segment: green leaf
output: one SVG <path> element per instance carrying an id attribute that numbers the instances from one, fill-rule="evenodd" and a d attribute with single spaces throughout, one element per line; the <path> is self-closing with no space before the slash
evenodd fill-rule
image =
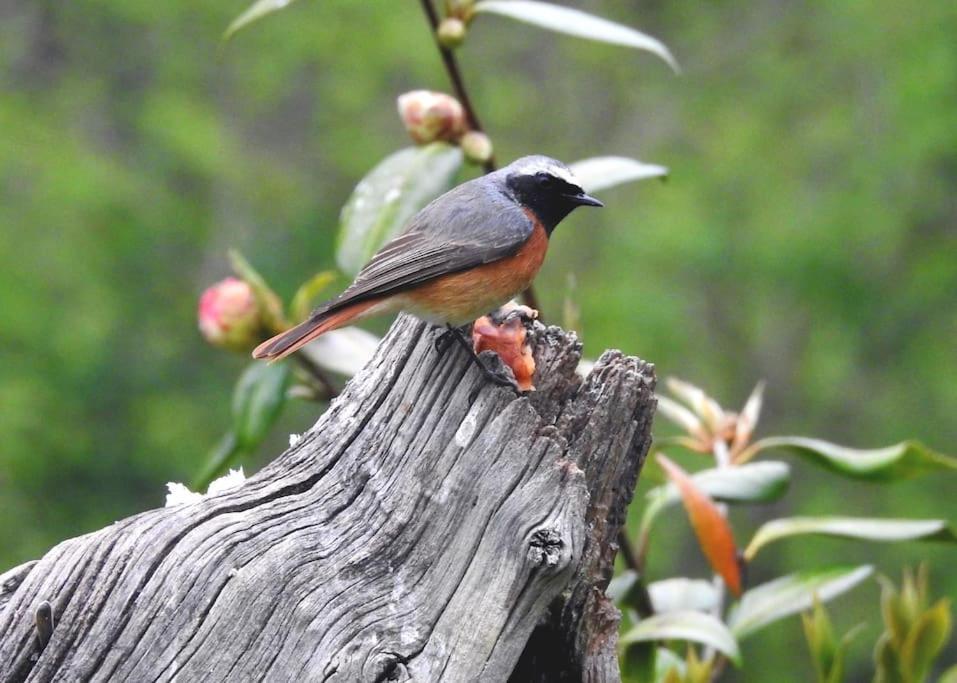
<path id="1" fill-rule="evenodd" d="M 463 157 L 460 148 L 437 141 L 429 145 L 405 148 L 391 155 L 382 161 L 359 182 L 341 212 L 336 256 L 338 265 L 347 275 L 354 276 L 386 241 L 398 233 L 418 210 L 450 188 L 461 165 Z"/>
<path id="2" fill-rule="evenodd" d="M 951 628 L 950 602 L 943 598 L 933 607 L 922 614 L 911 630 L 901 650 L 901 669 L 909 674 L 911 681 L 924 681 L 934 661 L 949 639 Z"/>
<path id="3" fill-rule="evenodd" d="M 239 30 L 260 19 L 270 14 L 280 10 L 291 4 L 293 0 L 258 0 L 229 24 L 223 35 L 222 40 L 227 41 L 233 37 Z"/>
<path id="4" fill-rule="evenodd" d="M 957 683 L 957 663 L 946 670 L 941 676 L 938 683 Z"/>
<path id="5" fill-rule="evenodd" d="M 290 311 L 293 321 L 297 323 L 306 319 L 312 310 L 314 300 L 336 277 L 336 273 L 332 271 L 323 271 L 315 275 L 299 287 L 290 305 Z"/>
<path id="6" fill-rule="evenodd" d="M 234 429 L 239 447 L 246 450 L 256 446 L 264 439 L 284 406 L 290 375 L 290 363 L 268 363 L 258 362 L 250 365 L 241 375 L 234 391 L 232 406 Z"/>
<path id="7" fill-rule="evenodd" d="M 774 461 L 763 461 L 730 468 L 717 468 L 702 470 L 696 473 L 691 477 L 697 487 L 716 500 L 729 503 L 769 502 L 780 498 L 787 490 L 790 479 L 790 468 L 786 463 Z M 682 500 L 676 486 L 670 483 L 650 490 L 646 495 L 647 502 L 641 522 L 641 534 L 648 533 L 655 518 L 667 507 Z"/>
<path id="8" fill-rule="evenodd" d="M 656 677 L 655 673 L 656 667 L 656 645 L 652 642 L 633 642 L 624 648 L 619 659 L 621 667 L 622 679 L 639 683 L 654 683 Z"/>
<path id="9" fill-rule="evenodd" d="M 719 602 L 719 596 L 712 582 L 706 580 L 677 577 L 653 582 L 648 585 L 648 590 L 655 613 L 662 613 L 687 610 L 706 612 L 715 608 Z"/>
<path id="10" fill-rule="evenodd" d="M 283 316 L 281 299 L 269 286 L 261 275 L 245 258 L 238 250 L 233 249 L 228 252 L 229 259 L 234 272 L 250 286 L 258 304 L 264 325 L 271 331 L 277 333 L 284 330 L 287 326 Z"/>
<path id="11" fill-rule="evenodd" d="M 550 30 L 592 40 L 634 48 L 652 53 L 664 60 L 676 73 L 680 72 L 680 68 L 668 48 L 659 40 L 629 27 L 570 8 L 531 0 L 480 0 L 474 7 L 476 12 L 494 13 Z"/>
<path id="12" fill-rule="evenodd" d="M 220 440 L 210 453 L 202 469 L 192 482 L 191 489 L 200 492 L 205 491 L 211 482 L 226 471 L 243 452 L 238 443 L 235 433 L 231 429 Z"/>
<path id="13" fill-rule="evenodd" d="M 940 454 L 913 440 L 906 441 L 885 448 L 865 450 L 844 447 L 820 440 L 802 437 L 785 436 L 762 439 L 751 446 L 747 451 L 752 455 L 758 451 L 776 448 L 787 449 L 834 472 L 854 478 L 885 481 L 916 477 L 925 473 L 943 470 L 957 472 L 957 458 Z"/>
<path id="14" fill-rule="evenodd" d="M 284 362 L 272 364 L 257 362 L 248 366 L 240 376 L 234 389 L 232 401 L 232 427 L 214 449 L 198 477 L 194 480 L 192 488 L 198 491 L 205 490 L 209 483 L 221 475 L 242 455 L 251 451 L 263 441 L 285 405 L 291 373 L 289 363 Z"/>
<path id="15" fill-rule="evenodd" d="M 746 591 L 730 614 L 728 623 L 733 634 L 741 640 L 773 622 L 808 609 L 812 606 L 815 594 L 824 603 L 856 586 L 872 574 L 873 566 L 865 565 L 852 568 L 843 567 L 801 572 L 785 576 Z"/>
<path id="16" fill-rule="evenodd" d="M 741 665 L 741 656 L 736 639 L 724 624 L 713 616 L 695 611 L 685 610 L 655 615 L 644 619 L 623 635 L 620 640 L 621 646 L 626 647 L 632 643 L 667 640 L 679 640 L 700 643 L 711 647 L 723 653 L 736 664 Z"/>
<path id="17" fill-rule="evenodd" d="M 957 541 L 957 537 L 944 520 L 919 520 L 840 517 L 793 517 L 769 521 L 761 526 L 755 534 L 745 551 L 744 556 L 747 561 L 751 561 L 760 549 L 772 542 L 790 536 L 808 534 L 819 534 L 864 540 L 884 542 L 892 542 L 912 540 L 932 540 L 953 542 Z"/>
<path id="18" fill-rule="evenodd" d="M 582 183 L 582 187 L 588 192 L 597 192 L 617 185 L 649 178 L 664 177 L 668 176 L 668 169 L 662 165 L 648 164 L 629 158 L 618 156 L 605 156 L 585 159 L 572 163 L 570 168 L 575 177 Z"/>

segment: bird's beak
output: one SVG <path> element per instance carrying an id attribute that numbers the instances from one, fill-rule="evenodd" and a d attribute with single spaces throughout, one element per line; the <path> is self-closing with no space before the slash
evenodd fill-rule
<path id="1" fill-rule="evenodd" d="M 605 205 L 601 201 L 583 192 L 573 197 L 573 201 L 580 206 L 585 206 L 602 207 Z"/>

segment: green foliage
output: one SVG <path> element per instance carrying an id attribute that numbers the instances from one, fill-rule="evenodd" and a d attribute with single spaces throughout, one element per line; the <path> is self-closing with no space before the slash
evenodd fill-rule
<path id="1" fill-rule="evenodd" d="M 659 641 L 678 640 L 703 644 L 715 648 L 737 664 L 741 665 L 741 656 L 736 639 L 724 624 L 713 616 L 692 610 L 680 610 L 656 615 L 641 620 L 634 626 L 621 635 L 620 642 L 621 650 L 626 651 L 634 644 Z"/>
<path id="2" fill-rule="evenodd" d="M 936 471 L 957 472 L 957 458 L 937 453 L 916 441 L 910 440 L 879 449 L 856 449 L 844 447 L 818 439 L 787 436 L 762 439 L 753 445 L 745 457 L 749 457 L 762 450 L 779 449 L 789 450 L 816 464 L 822 465 L 833 472 L 854 478 L 884 481 L 908 478 Z"/>
<path id="3" fill-rule="evenodd" d="M 669 64 L 675 71 L 679 71 L 678 64 L 666 46 L 659 40 L 633 29 L 575 9 L 533 0 L 479 0 L 474 7 L 476 13 L 491 13 L 498 14 L 550 30 L 588 39 L 644 50 L 653 53 Z"/>
<path id="4" fill-rule="evenodd" d="M 673 170 L 668 185 L 632 185 L 608 192 L 603 213 L 572 218 L 558 231 L 537 284 L 545 319 L 557 320 L 569 272 L 574 274 L 586 354 L 613 346 L 654 361 L 663 374 L 680 370 L 737 394 L 764 375 L 777 390 L 767 418 L 774 431 L 825 434 L 843 443 L 880 444 L 916 433 L 941 448 L 957 441 L 954 343 L 956 273 L 952 206 L 957 164 L 957 10 L 952 3 L 876 2 L 808 5 L 675 2 L 640 5 L 598 0 L 588 10 L 669 38 L 687 69 L 682 78 L 597 42 L 566 40 L 488 15 L 474 21 L 459 55 L 501 160 L 540 150 L 566 160 L 609 153 L 661 159 Z M 406 140 L 394 112 L 394 97 L 407 87 L 447 87 L 417 3 L 300 2 L 287 16 L 258 24 L 216 58 L 222 31 L 240 8 L 235 2 L 105 0 L 95 4 L 18 3 L 0 21 L 0 149 L 0 299 L 4 361 L 0 366 L 0 569 L 36 557 L 57 542 L 162 502 L 164 481 L 189 479 L 229 418 L 226 397 L 241 362 L 202 346 L 191 328 L 197 293 L 226 272 L 225 247 L 240 246 L 282 294 L 289 295 L 316 270 L 332 268 L 338 213 L 358 179 Z M 952 477 L 931 475 L 877 488 L 835 483 L 827 473 L 802 470 L 786 515 L 828 512 L 942 518 L 952 514 Z M 748 665 L 785 683 L 809 680 L 803 659 L 785 625 L 752 635 L 744 644 Z M 760 572 L 770 576 L 828 564 L 835 544 L 809 537 L 762 554 Z M 894 567 L 921 557 L 950 562 L 948 545 L 847 546 L 848 560 Z M 649 569 L 656 577 L 690 573 L 694 564 L 685 534 L 656 533 Z M 316 404 L 291 403 L 261 453 L 275 453 L 316 419 Z M 871 605 L 844 601 L 839 616 L 859 621 Z M 957 574 L 941 575 L 943 594 L 957 594 Z"/>
<path id="5" fill-rule="evenodd" d="M 949 599 L 942 599 L 931 605 L 926 564 L 922 565 L 915 575 L 906 570 L 899 591 L 889 579 L 881 577 L 881 606 L 885 629 L 878 640 L 874 653 L 876 670 L 875 683 L 920 683 L 926 680 L 936 659 L 949 639 L 952 627 Z"/>
<path id="6" fill-rule="evenodd" d="M 232 426 L 214 450 L 192 488 L 196 490 L 205 490 L 211 481 L 224 473 L 241 455 L 249 453 L 260 445 L 279 416 L 285 404 L 291 375 L 289 361 L 272 364 L 260 362 L 252 364 L 241 374 L 234 390 L 232 402 Z"/>
<path id="7" fill-rule="evenodd" d="M 831 620 L 822 602 L 815 598 L 812 611 L 801 615 L 806 640 L 811 654 L 818 683 L 842 683 L 844 679 L 848 647 L 861 629 L 853 629 L 842 637 L 836 638 Z"/>
<path id="8" fill-rule="evenodd" d="M 957 536 L 944 520 L 873 519 L 867 518 L 835 517 L 795 517 L 772 520 L 763 524 L 754 535 L 744 553 L 745 560 L 751 561 L 761 548 L 779 539 L 802 534 L 817 534 L 864 540 L 892 542 L 911 540 L 927 540 L 957 542 Z"/>
<path id="9" fill-rule="evenodd" d="M 737 639 L 745 639 L 771 623 L 796 614 L 812 606 L 815 600 L 826 602 L 844 593 L 858 585 L 873 573 L 873 567 L 869 566 L 854 567 L 839 567 L 795 573 L 760 585 L 747 591 L 733 608 L 728 619 L 728 625 Z"/>
<path id="10" fill-rule="evenodd" d="M 462 162 L 462 154 L 459 148 L 439 141 L 426 146 L 405 148 L 389 156 L 378 164 L 356 187 L 342 211 L 336 256 L 338 265 L 345 274 L 354 276 L 382 244 L 397 233 L 419 209 L 451 187 Z"/>

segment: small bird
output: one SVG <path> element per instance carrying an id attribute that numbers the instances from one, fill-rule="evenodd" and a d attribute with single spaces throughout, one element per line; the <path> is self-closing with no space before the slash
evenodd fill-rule
<path id="1" fill-rule="evenodd" d="M 576 206 L 603 206 L 602 202 L 587 195 L 566 164 L 542 155 L 522 157 L 504 168 L 462 184 L 439 197 L 418 212 L 399 235 L 383 245 L 342 294 L 318 307 L 304 322 L 260 344 L 253 352 L 253 358 L 275 360 L 285 357 L 326 332 L 374 315 L 405 311 L 434 324 L 444 325 L 447 329 L 435 346 L 441 351 L 452 339 L 464 346 L 485 374 L 500 384 L 512 384 L 495 375 L 479 361 L 470 343 L 455 329 L 493 311 L 527 288 L 542 265 L 552 231 Z"/>

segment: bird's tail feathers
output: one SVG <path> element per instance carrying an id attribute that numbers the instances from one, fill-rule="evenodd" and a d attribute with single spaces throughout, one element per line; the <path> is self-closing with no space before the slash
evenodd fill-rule
<path id="1" fill-rule="evenodd" d="M 364 313 L 377 304 L 379 300 L 372 300 L 357 303 L 341 308 L 330 311 L 317 311 L 306 320 L 292 328 L 273 337 L 256 347 L 252 353 L 253 358 L 275 361 L 283 358 L 295 352 L 308 343 L 325 333 L 343 326 L 358 319 Z"/>

